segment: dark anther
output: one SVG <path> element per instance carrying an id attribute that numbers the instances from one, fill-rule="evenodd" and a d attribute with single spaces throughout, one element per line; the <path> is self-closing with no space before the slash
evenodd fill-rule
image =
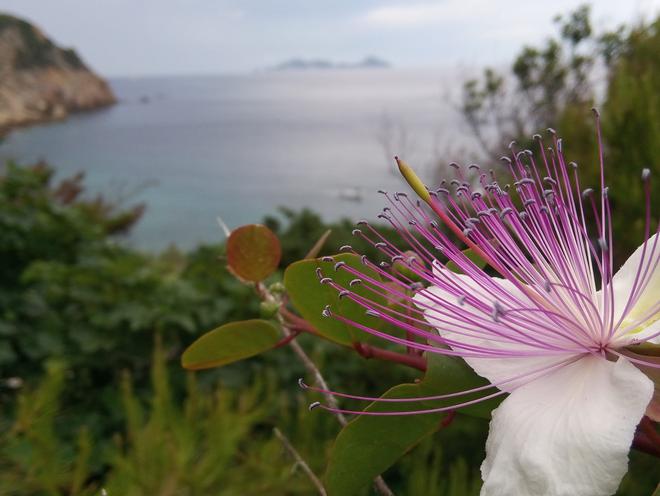
<path id="1" fill-rule="evenodd" d="M 341 261 L 339 262 L 337 262 L 334 266 L 334 270 L 336 271 L 343 266 L 347 265 L 346 264 L 345 262 Z"/>

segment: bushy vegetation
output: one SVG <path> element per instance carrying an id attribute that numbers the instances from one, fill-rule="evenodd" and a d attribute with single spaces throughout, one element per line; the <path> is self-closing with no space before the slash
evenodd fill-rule
<path id="1" fill-rule="evenodd" d="M 296 379 L 305 373 L 302 365 L 286 346 L 212 372 L 189 373 L 180 368 L 180 353 L 202 333 L 224 322 L 258 317 L 269 310 L 259 306 L 251 291 L 225 269 L 225 246 L 201 246 L 186 254 L 174 248 L 155 255 L 126 248 L 121 239 L 139 219 L 143 207 L 124 208 L 85 194 L 82 175 L 55 184 L 52 169 L 42 163 L 28 168 L 8 163 L 0 179 L 0 494 L 15 496 L 49 495 L 92 496 L 105 489 L 110 496 L 249 495 L 313 495 L 315 487 L 272 431 L 277 426 L 316 474 L 323 474 L 331 447 L 340 427 L 333 416 L 306 410 L 309 398 L 296 387 Z M 639 243 L 643 206 L 638 177 L 643 166 L 660 173 L 660 96 L 660 23 L 593 35 L 587 10 L 582 9 L 560 22 L 561 37 L 540 48 L 526 48 L 513 66 L 512 79 L 488 70 L 484 82 L 468 82 L 464 110 L 487 153 L 498 152 L 493 142 L 515 136 L 523 143 L 538 126 L 560 128 L 567 147 L 591 181 L 596 179 L 593 126 L 587 109 L 595 99 L 591 68 L 598 63 L 606 68 L 607 83 L 602 106 L 609 181 L 618 224 L 617 252 L 624 255 Z M 483 457 L 488 421 L 458 415 L 450 425 L 429 436 L 383 475 L 397 495 L 476 496 L 480 488 L 479 465 Z M 379 395 L 387 386 L 413 381 L 419 374 L 400 366 L 361 358 L 338 346 L 301 335 L 299 339 L 336 388 Z M 302 258 L 327 229 L 333 230 L 321 254 L 334 254 L 347 242 L 373 257 L 377 253 L 350 235 L 353 225 L 349 220 L 326 226 L 312 211 L 285 211 L 264 220 L 282 242 L 282 267 Z M 650 495 L 656 482 L 657 462 L 653 457 L 633 451 L 630 470 L 618 495 Z M 525 95 L 524 105 L 504 115 L 508 99 Z M 487 123 L 496 124 L 492 135 L 485 131 Z M 655 180 L 653 198 L 660 194 Z"/>
<path id="2" fill-rule="evenodd" d="M 464 84 L 461 108 L 464 119 L 480 147 L 480 159 L 486 162 L 497 161 L 511 140 L 516 140 L 518 149 L 538 149 L 531 136 L 548 128 L 558 129 L 563 140 L 565 155 L 579 165 L 582 188 L 600 186 L 600 176 L 594 115 L 588 110 L 595 105 L 601 109 L 606 180 L 615 216 L 614 231 L 627 233 L 618 243 L 615 257 L 620 265 L 636 247 L 643 236 L 645 204 L 640 179 L 641 171 L 647 167 L 655 178 L 660 177 L 660 95 L 660 20 L 598 33 L 593 30 L 589 7 L 585 5 L 568 15 L 555 18 L 559 34 L 541 46 L 525 46 L 514 61 L 509 72 L 500 73 L 488 67 L 481 78 L 469 80 Z M 660 195 L 660 181 L 653 179 L 651 197 L 657 199 Z"/>
<path id="3" fill-rule="evenodd" d="M 122 209 L 99 198 L 86 198 L 80 176 L 54 184 L 52 169 L 43 164 L 25 168 L 8 163 L 0 180 L 0 256 L 4 261 L 0 275 L 1 371 L 0 493 L 11 495 L 92 495 L 106 487 L 110 495 L 229 494 L 309 494 L 313 487 L 271 432 L 275 426 L 285 433 L 316 473 L 323 473 L 331 445 L 340 427 L 332 416 L 307 412 L 308 401 L 295 382 L 305 371 L 287 349 L 276 350 L 256 359 L 195 376 L 180 369 L 180 352 L 202 332 L 223 322 L 259 316 L 261 311 L 252 294 L 225 269 L 222 246 L 203 246 L 185 254 L 172 249 L 155 256 L 123 247 L 121 237 L 138 219 L 142 208 Z M 485 422 L 466 424 L 445 434 L 452 438 L 451 456 L 443 457 L 442 443 L 426 442 L 419 448 L 421 456 L 436 463 L 433 473 L 410 460 L 388 473 L 395 487 L 434 487 L 428 494 L 458 494 L 478 481 L 476 466 L 485 433 Z M 415 377 L 408 369 L 366 361 L 325 342 L 302 341 L 338 387 L 374 392 Z M 327 253 L 335 252 L 350 236 L 352 225 L 348 220 L 328 227 L 313 212 L 285 212 L 286 225 L 267 219 L 283 241 L 285 259 L 294 260 L 330 227 L 336 231 L 328 240 Z"/>

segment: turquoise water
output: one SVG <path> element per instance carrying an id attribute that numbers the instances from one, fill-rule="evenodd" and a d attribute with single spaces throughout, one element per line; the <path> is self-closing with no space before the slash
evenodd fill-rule
<path id="1" fill-rule="evenodd" d="M 257 221 L 281 205 L 294 208 L 311 207 L 329 221 L 344 216 L 355 218 L 374 218 L 383 203 L 377 189 L 403 189 L 389 156 L 399 153 L 427 174 L 439 148 L 455 144 L 458 118 L 447 102 L 442 72 L 365 71 L 280 72 L 235 76 L 117 79 L 110 81 L 121 103 L 111 108 L 73 117 L 67 121 L 15 131 L 0 146 L 0 161 L 10 157 L 24 164 L 43 158 L 56 167 L 60 177 L 84 170 L 90 189 L 127 202 L 145 202 L 148 210 L 128 242 L 146 249 L 160 249 L 173 242 L 186 249 L 201 241 L 220 241 L 222 237 L 215 220 L 219 214 L 230 227 Z"/>

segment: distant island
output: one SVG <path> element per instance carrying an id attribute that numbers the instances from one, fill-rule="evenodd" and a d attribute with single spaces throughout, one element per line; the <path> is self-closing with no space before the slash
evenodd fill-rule
<path id="1" fill-rule="evenodd" d="M 387 61 L 374 56 L 369 56 L 356 63 L 334 62 L 323 59 L 308 59 L 294 58 L 279 64 L 270 68 L 270 70 L 279 71 L 302 70 L 316 70 L 339 69 L 384 69 L 392 67 Z"/>
<path id="2" fill-rule="evenodd" d="M 13 16 L 0 13 L 0 136 L 17 126 L 62 119 L 71 113 L 103 107 L 115 103 L 116 99 L 107 83 L 88 68 L 74 50 L 58 47 L 37 28 L 28 22 Z"/>

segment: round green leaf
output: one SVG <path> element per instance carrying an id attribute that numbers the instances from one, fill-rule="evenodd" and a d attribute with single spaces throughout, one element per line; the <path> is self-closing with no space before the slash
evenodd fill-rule
<path id="1" fill-rule="evenodd" d="M 280 334 L 276 326 L 267 321 L 254 319 L 245 321 L 229 323 L 215 329 L 200 337 L 186 349 L 181 358 L 182 366 L 187 369 L 195 370 L 218 367 L 253 356 L 273 348 L 280 341 Z"/>
<path id="2" fill-rule="evenodd" d="M 281 256 L 281 247 L 277 236 L 265 226 L 255 224 L 243 226 L 232 231 L 227 242 L 227 255 L 228 265 L 232 272 L 244 280 L 255 282 L 261 281 L 270 275 L 278 266 Z"/>
<path id="3" fill-rule="evenodd" d="M 333 318 L 322 317 L 322 311 L 329 304 L 332 312 L 358 323 L 375 329 L 381 326 L 380 318 L 366 315 L 365 308 L 347 298 L 339 299 L 337 291 L 328 285 L 320 284 L 316 269 L 320 268 L 323 274 L 331 278 L 341 286 L 377 304 L 384 305 L 385 299 L 369 290 L 366 284 L 349 286 L 350 281 L 358 277 L 342 269 L 334 270 L 335 264 L 341 262 L 355 268 L 367 277 L 379 280 L 378 272 L 361 263 L 360 257 L 353 254 L 342 254 L 333 256 L 334 262 L 324 262 L 320 259 L 299 261 L 289 266 L 284 273 L 284 283 L 291 301 L 297 311 L 325 337 L 340 344 L 350 345 L 354 342 L 369 340 L 369 334 Z"/>

